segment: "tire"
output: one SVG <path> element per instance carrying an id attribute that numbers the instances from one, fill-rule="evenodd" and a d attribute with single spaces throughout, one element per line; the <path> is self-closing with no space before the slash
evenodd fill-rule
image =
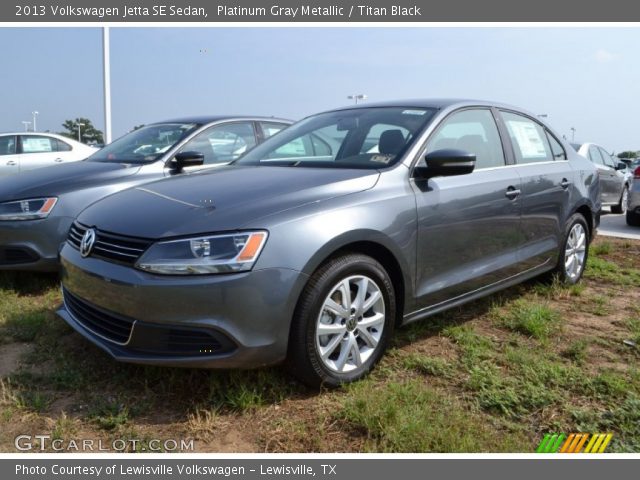
<path id="1" fill-rule="evenodd" d="M 629 210 L 627 210 L 626 215 L 626 222 L 628 226 L 639 227 L 640 227 L 640 214 L 634 212 Z"/>
<path id="2" fill-rule="evenodd" d="M 618 204 L 611 206 L 611 212 L 615 214 L 622 214 L 626 213 L 627 209 L 628 195 L 628 186 L 625 185 L 621 194 L 621 196 Z"/>
<path id="3" fill-rule="evenodd" d="M 589 248 L 589 229 L 585 218 L 581 214 L 577 213 L 570 217 L 566 225 L 565 232 L 559 255 L 558 262 L 555 268 L 551 273 L 564 284 L 575 284 L 580 280 L 584 272 L 588 258 Z M 572 255 L 574 264 L 567 262 L 568 255 Z M 577 268 L 573 269 L 577 262 Z M 574 250 L 577 241 L 578 245 Z"/>
<path id="4" fill-rule="evenodd" d="M 330 259 L 312 275 L 298 302 L 292 323 L 287 361 L 287 369 L 298 379 L 309 386 L 316 388 L 320 386 L 335 387 L 358 380 L 367 375 L 383 355 L 393 332 L 396 312 L 396 301 L 394 288 L 391 279 L 382 265 L 371 257 L 355 253 L 349 253 Z M 362 301 L 357 292 L 364 292 L 364 312 L 360 307 Z M 330 333 L 318 334 L 319 327 Z"/>

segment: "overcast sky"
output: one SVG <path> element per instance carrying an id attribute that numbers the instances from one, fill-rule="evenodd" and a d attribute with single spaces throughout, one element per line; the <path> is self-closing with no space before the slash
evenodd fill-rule
<path id="1" fill-rule="evenodd" d="M 371 101 L 405 98 L 455 97 L 488 99 L 514 104 L 544 115 L 555 130 L 571 139 L 571 127 L 576 128 L 576 141 L 596 141 L 612 152 L 640 148 L 640 60 L 640 29 L 636 28 L 294 28 L 117 28 L 111 28 L 112 112 L 114 137 L 120 136 L 135 125 L 193 114 L 249 114 L 272 115 L 296 119 L 313 113 L 349 103 L 347 94 L 366 93 Z M 0 76 L 0 131 L 23 130 L 22 120 L 31 120 L 31 111 L 39 110 L 38 130 L 60 131 L 63 120 L 81 116 L 90 118 L 98 128 L 104 129 L 102 74 L 101 28 L 0 28 L 0 57 L 3 61 Z"/>

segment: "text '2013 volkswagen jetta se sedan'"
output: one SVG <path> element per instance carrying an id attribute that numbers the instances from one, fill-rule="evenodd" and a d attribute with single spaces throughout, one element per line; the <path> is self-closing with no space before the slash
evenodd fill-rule
<path id="1" fill-rule="evenodd" d="M 286 360 L 291 371 L 306 384 L 334 386 L 361 378 L 379 361 L 396 327 L 553 270 L 563 281 L 574 283 L 581 278 L 600 208 L 597 170 L 534 116 L 512 107 L 485 102 L 421 100 L 351 107 L 311 116 L 270 139 L 229 166 L 216 171 L 148 184 L 109 196 L 79 214 L 62 253 L 64 305 L 58 313 L 81 334 L 121 361 L 160 365 L 227 368 L 263 366 Z"/>

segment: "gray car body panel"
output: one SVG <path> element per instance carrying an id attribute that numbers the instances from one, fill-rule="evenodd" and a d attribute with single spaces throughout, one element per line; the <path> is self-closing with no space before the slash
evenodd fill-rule
<path id="1" fill-rule="evenodd" d="M 239 121 L 272 122 L 290 124 L 291 121 L 272 117 L 242 116 L 217 116 L 190 118 L 166 121 L 161 123 L 193 123 L 202 125 L 169 150 L 160 158 L 152 163 L 142 165 L 126 163 L 83 161 L 39 169 L 0 179 L 0 202 L 43 197 L 57 197 L 58 201 L 50 215 L 46 219 L 31 221 L 0 221 L 0 248 L 27 248 L 39 257 L 37 261 L 17 264 L 0 264 L 0 270 L 21 270 L 54 271 L 59 269 L 59 252 L 74 218 L 85 208 L 95 202 L 112 194 L 131 187 L 162 179 L 176 174 L 165 165 L 182 146 L 200 133 L 216 125 Z M 220 167 L 213 165 L 186 169 L 188 173 Z"/>
<path id="2" fill-rule="evenodd" d="M 390 104 L 409 107 L 434 106 L 440 110 L 398 164 L 382 170 L 364 170 L 257 166 L 226 168 L 181 179 L 157 182 L 108 197 L 79 214 L 79 223 L 124 235 L 145 237 L 155 240 L 237 230 L 265 229 L 270 235 L 251 273 L 181 278 L 155 275 L 93 258 L 83 258 L 67 243 L 62 252 L 63 284 L 71 293 L 120 314 L 149 318 L 153 311 L 163 309 L 172 291 L 179 300 L 171 315 L 161 312 L 157 321 L 188 322 L 193 315 L 214 320 L 220 311 L 228 313 L 228 326 L 234 338 L 248 338 L 265 311 L 271 326 L 268 353 L 263 350 L 249 362 L 239 361 L 233 365 L 254 366 L 279 361 L 286 356 L 288 334 L 296 303 L 309 276 L 328 258 L 340 251 L 353 250 L 385 255 L 397 268 L 396 291 L 404 294 L 398 323 L 408 323 L 555 268 L 568 217 L 580 209 L 594 230 L 598 223 L 599 185 L 595 167 L 562 141 L 568 160 L 532 165 L 514 165 L 511 153 L 506 151 L 507 166 L 478 170 L 470 174 L 421 180 L 413 178 L 412 169 L 423 156 L 426 141 L 445 117 L 458 109 L 477 106 L 504 108 L 522 113 L 521 109 L 489 103 L 469 101 L 431 103 L 427 101 Z M 226 367 L 230 359 L 214 357 L 201 359 L 162 358 L 163 364 Z M 506 188 L 514 184 L 522 190 L 522 196 L 513 202 L 504 198 Z M 244 292 L 251 303 L 240 311 L 234 307 L 237 292 Z M 280 272 L 279 280 L 264 281 L 265 272 Z M 109 343 L 84 332 L 93 341 L 109 351 Z M 131 362 L 130 354 L 110 352 L 117 358 Z M 156 358 L 134 360 L 156 364 Z M 229 295 L 217 296 L 230 285 Z M 62 314 L 68 322 L 70 314 L 63 308 Z M 209 303 L 207 294 L 220 299 Z M 121 213 L 131 204 L 138 207 Z M 566 178 L 566 189 L 558 184 Z M 242 342 L 239 349 L 252 348 Z M 71 320 L 75 329 L 84 328 Z"/>

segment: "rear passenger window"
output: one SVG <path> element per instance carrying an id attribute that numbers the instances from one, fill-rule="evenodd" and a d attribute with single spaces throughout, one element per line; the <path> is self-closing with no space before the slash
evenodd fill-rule
<path id="1" fill-rule="evenodd" d="M 453 114 L 446 118 L 443 123 L 429 141 L 427 147 L 427 153 L 443 149 L 457 149 L 466 151 L 476 155 L 476 169 L 496 167 L 505 165 L 504 154 L 497 127 L 491 111 L 484 109 L 474 109 L 472 110 L 464 110 Z"/>
<path id="2" fill-rule="evenodd" d="M 56 139 L 57 145 L 57 151 L 63 152 L 64 151 L 71 151 L 72 149 L 70 145 L 65 142 L 60 140 L 61 139 Z"/>
<path id="3" fill-rule="evenodd" d="M 551 161 L 554 159 L 545 131 L 541 125 L 527 117 L 509 112 L 500 112 L 505 123 L 513 146 L 517 163 L 521 164 Z"/>
<path id="4" fill-rule="evenodd" d="M 566 160 L 567 158 L 566 153 L 564 149 L 560 143 L 551 133 L 547 131 L 547 137 L 550 144 L 553 156 L 555 160 Z"/>

